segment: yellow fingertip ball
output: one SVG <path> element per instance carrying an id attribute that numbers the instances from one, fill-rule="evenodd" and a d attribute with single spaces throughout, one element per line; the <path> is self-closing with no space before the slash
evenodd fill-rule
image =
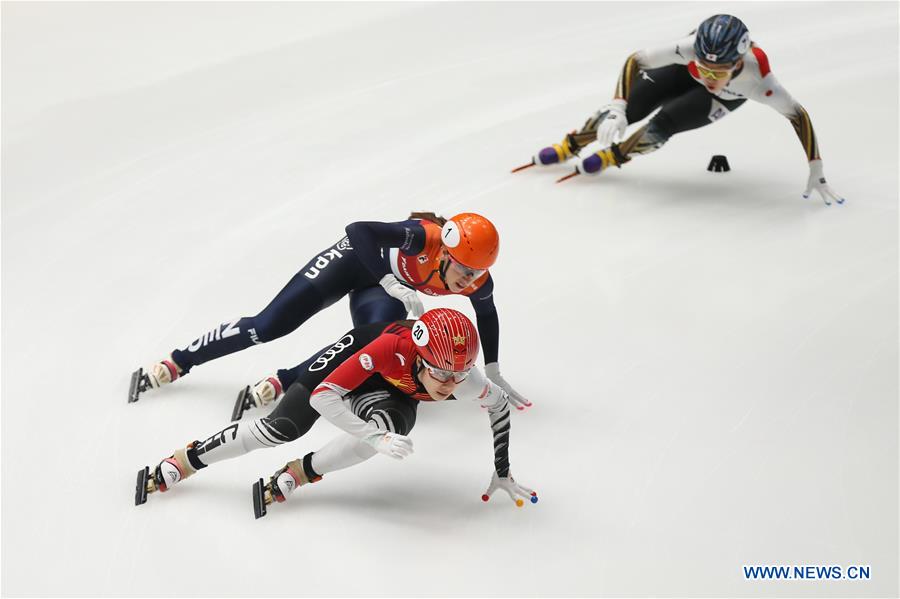
<path id="1" fill-rule="evenodd" d="M 522 499 L 517 499 L 515 502 L 517 507 L 522 507 L 524 503 Z"/>

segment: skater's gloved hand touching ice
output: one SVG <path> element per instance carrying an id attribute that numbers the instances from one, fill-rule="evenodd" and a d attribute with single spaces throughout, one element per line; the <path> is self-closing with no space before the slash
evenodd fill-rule
<path id="1" fill-rule="evenodd" d="M 626 110 L 627 102 L 623 99 L 616 98 L 603 109 L 607 111 L 607 114 L 598 127 L 597 132 L 597 140 L 602 146 L 607 147 L 624 136 L 625 131 L 627 127 Z"/>
<path id="2" fill-rule="evenodd" d="M 485 365 L 484 371 L 489 380 L 505 391 L 508 395 L 508 402 L 518 410 L 523 410 L 527 407 L 534 405 L 527 399 L 515 390 L 501 375 L 499 369 L 499 364 L 496 362 Z"/>
<path id="3" fill-rule="evenodd" d="M 404 285 L 392 274 L 387 274 L 378 282 L 389 295 L 401 301 L 404 305 L 407 311 L 411 314 L 412 318 L 418 319 L 424 312 L 424 307 L 416 291 Z"/>
<path id="4" fill-rule="evenodd" d="M 826 182 L 823 170 L 822 159 L 817 159 L 809 162 L 810 172 L 805 192 L 803 194 L 804 199 L 808 199 L 814 189 L 820 195 L 826 205 L 830 205 L 834 200 L 839 204 L 843 204 L 845 199 L 836 193 Z"/>
<path id="5" fill-rule="evenodd" d="M 536 504 L 538 500 L 537 493 L 526 487 L 519 484 L 515 481 L 510 473 L 505 477 L 501 477 L 495 472 L 492 477 L 490 484 L 484 495 L 482 495 L 482 500 L 486 502 L 490 499 L 493 493 L 498 489 L 504 490 L 518 507 L 523 507 L 525 499 Z"/>

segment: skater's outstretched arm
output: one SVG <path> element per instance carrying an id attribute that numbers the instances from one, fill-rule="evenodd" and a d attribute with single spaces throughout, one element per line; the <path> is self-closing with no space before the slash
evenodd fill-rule
<path id="1" fill-rule="evenodd" d="M 510 472 L 509 453 L 510 413 L 510 396 L 499 386 L 486 378 L 477 367 L 471 370 L 467 379 L 460 383 L 453 395 L 458 399 L 479 401 L 488 411 L 493 438 L 494 454 L 494 471 L 491 482 L 482 499 L 487 502 L 495 489 L 503 488 L 520 508 L 523 504 L 523 497 L 533 503 L 537 503 L 537 493 L 516 483 Z"/>
<path id="2" fill-rule="evenodd" d="M 836 200 L 840 204 L 845 200 L 826 183 L 822 161 L 815 132 L 808 112 L 781 84 L 770 70 L 768 58 L 761 49 L 754 47 L 747 57 L 752 56 L 749 67 L 758 69 L 761 79 L 753 95 L 753 99 L 769 106 L 787 118 L 793 127 L 809 163 L 809 175 L 804 197 L 808 197 L 814 189 L 819 194 L 827 205 Z"/>

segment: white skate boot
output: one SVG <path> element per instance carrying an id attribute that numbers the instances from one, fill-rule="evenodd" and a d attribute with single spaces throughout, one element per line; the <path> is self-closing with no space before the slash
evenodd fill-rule
<path id="1" fill-rule="evenodd" d="M 273 374 L 262 379 L 252 386 L 248 386 L 240 391 L 235 403 L 232 415 L 232 421 L 240 420 L 244 411 L 253 408 L 264 407 L 276 401 L 282 397 L 284 393 L 283 386 L 277 376 Z"/>
<path id="2" fill-rule="evenodd" d="M 182 372 L 180 367 L 171 359 L 165 359 L 150 366 L 146 371 L 142 367 L 135 371 L 132 375 L 129 393 L 128 402 L 131 403 L 138 401 L 142 393 L 150 389 L 155 389 L 170 383 L 179 378 Z"/>

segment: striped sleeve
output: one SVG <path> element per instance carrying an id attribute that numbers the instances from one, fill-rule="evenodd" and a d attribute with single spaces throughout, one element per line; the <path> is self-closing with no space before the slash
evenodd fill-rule
<path id="1" fill-rule="evenodd" d="M 469 377 L 459 384 L 454 392 L 456 398 L 462 400 L 477 401 L 488 410 L 493 437 L 494 459 L 495 470 L 500 478 L 508 477 L 510 468 L 509 457 L 510 413 L 508 397 L 505 391 L 489 380 L 479 368 L 475 367 L 470 372 Z"/>
<path id="2" fill-rule="evenodd" d="M 688 64 L 692 58 L 693 35 L 676 42 L 657 47 L 647 48 L 630 55 L 622 68 L 617 85 L 615 97 L 628 100 L 632 86 L 642 69 L 652 69 L 675 64 Z"/>
<path id="3" fill-rule="evenodd" d="M 809 161 L 818 160 L 821 158 L 815 133 L 809 116 L 807 112 L 803 107 L 798 105 L 796 114 L 789 119 L 797 135 L 800 140 Z"/>
<path id="4" fill-rule="evenodd" d="M 509 459 L 510 412 L 508 401 L 504 399 L 502 402 L 488 408 L 493 436 L 494 458 L 495 469 L 498 476 L 502 478 L 508 477 L 510 468 Z"/>
<path id="5" fill-rule="evenodd" d="M 817 160 L 821 158 L 816 137 L 811 120 L 807 112 L 780 83 L 769 70 L 768 58 L 765 62 L 765 74 L 761 80 L 754 99 L 769 106 L 787 118 L 791 123 L 803 147 L 809 161 Z M 760 70 L 762 75 L 762 62 L 760 62 Z"/>
<path id="6" fill-rule="evenodd" d="M 620 73 L 616 88 L 615 99 L 621 99 L 628 100 L 633 82 L 638 75 L 640 68 L 636 52 L 628 57 Z"/>

